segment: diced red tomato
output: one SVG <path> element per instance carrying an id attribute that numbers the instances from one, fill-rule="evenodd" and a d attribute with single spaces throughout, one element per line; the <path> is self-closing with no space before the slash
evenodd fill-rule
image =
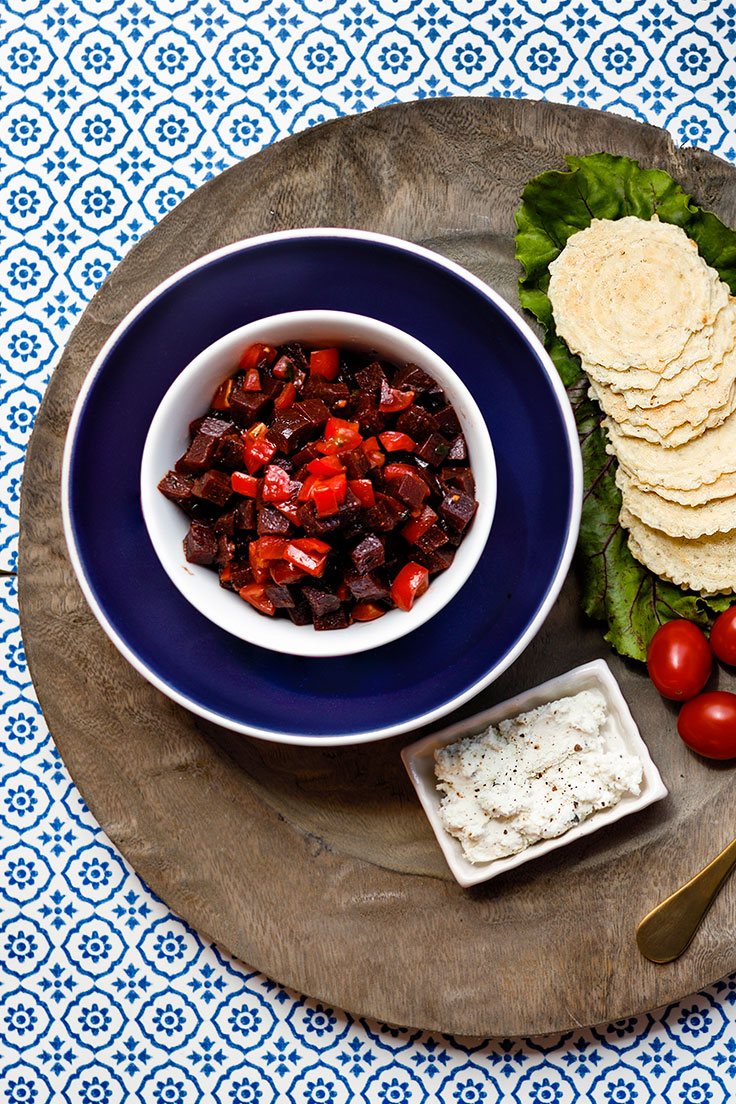
<path id="1" fill-rule="evenodd" d="M 298 538 L 288 543 L 284 555 L 284 559 L 295 566 L 316 577 L 320 577 L 324 572 L 330 547 L 327 543 L 316 538 Z"/>
<path id="2" fill-rule="evenodd" d="M 234 386 L 234 380 L 229 378 L 219 385 L 214 394 L 211 404 L 212 408 L 218 410 L 223 411 L 230 408 L 230 395 Z"/>
<path id="3" fill-rule="evenodd" d="M 254 343 L 246 349 L 242 355 L 238 364 L 238 370 L 247 373 L 249 369 L 253 368 L 260 369 L 273 363 L 277 355 L 277 350 L 273 347 L 263 343 Z"/>
<path id="4" fill-rule="evenodd" d="M 289 500 L 282 502 L 276 504 L 276 508 L 294 524 L 299 525 L 298 503 L 292 499 Z"/>
<path id="5" fill-rule="evenodd" d="M 402 610 L 407 611 L 411 609 L 415 599 L 426 591 L 429 583 L 429 573 L 427 568 L 414 562 L 409 562 L 400 570 L 391 587 L 391 597 L 397 607 Z"/>
<path id="6" fill-rule="evenodd" d="M 385 379 L 382 380 L 379 402 L 379 411 L 384 412 L 396 412 L 407 408 L 412 402 L 414 398 L 414 391 L 403 391 L 390 387 Z"/>
<path id="7" fill-rule="evenodd" d="M 320 456 L 309 462 L 307 466 L 309 471 L 321 478 L 329 477 L 345 471 L 345 465 L 335 453 L 334 455 Z"/>
<path id="8" fill-rule="evenodd" d="M 253 474 L 257 471 L 273 457 L 277 450 L 277 445 L 264 436 L 251 437 L 246 434 L 244 453 L 245 462 L 249 473 Z"/>
<path id="9" fill-rule="evenodd" d="M 363 602 L 355 605 L 352 611 L 352 617 L 356 620 L 362 622 L 372 621 L 384 615 L 387 611 L 374 603 L 368 602 Z"/>
<path id="10" fill-rule="evenodd" d="M 276 503 L 285 502 L 290 496 L 292 492 L 291 480 L 287 472 L 278 465 L 268 465 L 264 473 L 262 497 L 263 501 Z"/>
<path id="11" fill-rule="evenodd" d="M 248 547 L 249 563 L 254 572 L 266 570 L 267 572 L 272 561 L 283 559 L 289 543 L 288 539 L 271 536 L 262 536 L 250 542 Z"/>
<path id="12" fill-rule="evenodd" d="M 361 449 L 371 463 L 371 467 L 381 467 L 385 462 L 385 456 L 379 445 L 378 437 L 372 436 L 365 440 L 361 446 Z"/>
<path id="13" fill-rule="evenodd" d="M 243 386 L 243 390 L 248 391 L 261 391 L 261 386 L 260 373 L 258 369 L 254 367 L 247 370 Z"/>
<path id="14" fill-rule="evenodd" d="M 328 348 L 326 349 L 312 351 L 310 354 L 309 362 L 310 374 L 322 377 L 328 380 L 335 379 L 339 371 L 339 348 Z"/>
<path id="15" fill-rule="evenodd" d="M 292 382 L 287 382 L 274 400 L 274 408 L 277 410 L 283 410 L 288 409 L 292 405 L 296 398 L 297 393 L 295 384 Z"/>
<path id="16" fill-rule="evenodd" d="M 297 496 L 299 501 L 306 501 L 311 499 L 313 487 L 319 482 L 319 477 L 312 473 L 307 478 L 304 482 Z"/>
<path id="17" fill-rule="evenodd" d="M 234 492 L 253 498 L 257 497 L 259 486 L 259 480 L 254 476 L 246 473 L 238 472 L 233 472 L 231 476 L 231 485 Z"/>
<path id="18" fill-rule="evenodd" d="M 291 359 L 285 356 L 281 356 L 276 362 L 272 369 L 272 374 L 275 378 L 289 381 L 293 381 L 296 368 Z"/>
<path id="19" fill-rule="evenodd" d="M 238 591 L 240 597 L 247 601 L 262 613 L 272 616 L 275 614 L 275 607 L 265 593 L 265 587 L 262 582 L 249 583 Z"/>
<path id="20" fill-rule="evenodd" d="M 319 452 L 325 455 L 329 455 L 345 451 L 349 451 L 362 444 L 363 438 L 359 431 L 360 427 L 358 422 L 353 422 L 331 416 L 326 421 L 323 440 L 316 443 L 314 447 Z"/>
<path id="21" fill-rule="evenodd" d="M 352 492 L 359 501 L 361 507 L 368 508 L 374 507 L 376 503 L 373 482 L 369 479 L 356 479 L 354 480 L 348 480 L 348 486 Z"/>
<path id="22" fill-rule="evenodd" d="M 334 515 L 345 501 L 347 488 L 347 476 L 343 472 L 327 479 L 318 479 L 312 488 L 310 496 L 314 502 L 318 516 L 323 517 Z"/>
<path id="23" fill-rule="evenodd" d="M 401 535 L 410 543 L 416 543 L 419 539 L 434 523 L 437 519 L 437 513 L 426 505 L 421 508 L 416 517 L 411 518 L 401 529 Z"/>
<path id="24" fill-rule="evenodd" d="M 412 451 L 415 447 L 415 442 L 411 437 L 404 433 L 393 430 L 388 430 L 378 435 L 380 443 L 387 452 L 400 451 Z"/>
<path id="25" fill-rule="evenodd" d="M 339 508 L 339 504 L 335 490 L 325 481 L 318 481 L 312 489 L 311 497 L 314 502 L 317 515 L 322 518 L 332 516 L 338 513 Z"/>
<path id="26" fill-rule="evenodd" d="M 390 480 L 396 478 L 401 478 L 406 475 L 417 475 L 417 468 L 410 464 L 403 462 L 392 461 L 385 465 L 383 472 L 384 480 Z"/>

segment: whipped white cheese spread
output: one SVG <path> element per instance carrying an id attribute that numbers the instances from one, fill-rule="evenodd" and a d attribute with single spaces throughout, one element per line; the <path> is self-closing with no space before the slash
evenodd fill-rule
<path id="1" fill-rule="evenodd" d="M 435 752 L 435 772 L 438 790 L 443 793 L 439 813 L 444 828 L 461 842 L 464 853 L 471 862 L 483 862 L 514 854 L 538 841 L 560 835 L 596 811 L 615 805 L 626 792 L 639 795 L 643 769 L 638 758 L 628 753 L 618 733 L 602 731 L 607 714 L 604 696 L 598 690 L 587 690 L 508 719 L 478 735 L 466 737 Z"/>

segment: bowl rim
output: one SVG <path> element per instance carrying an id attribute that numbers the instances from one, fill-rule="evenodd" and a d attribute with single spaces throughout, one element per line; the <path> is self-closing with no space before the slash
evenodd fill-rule
<path id="1" fill-rule="evenodd" d="M 234 242 L 207 253 L 179 269 L 155 286 L 120 320 L 95 357 L 80 390 L 68 424 L 62 460 L 61 501 L 63 528 L 70 560 L 83 595 L 100 626 L 123 657 L 155 688 L 184 708 L 210 722 L 247 735 L 298 746 L 337 746 L 371 742 L 422 728 L 464 704 L 502 674 L 519 657 L 540 629 L 558 596 L 571 563 L 579 534 L 583 494 L 583 469 L 574 416 L 564 385 L 547 351 L 527 321 L 494 289 L 461 265 L 428 248 L 394 236 L 364 230 L 335 227 L 306 227 L 261 234 Z M 77 431 L 91 389 L 110 353 L 126 331 L 162 295 L 200 269 L 234 253 L 282 241 L 316 238 L 356 239 L 407 252 L 446 270 L 484 296 L 520 333 L 536 357 L 551 386 L 566 435 L 571 477 L 569 519 L 566 541 L 542 603 L 520 637 L 495 666 L 449 702 L 444 702 L 405 722 L 329 737 L 299 735 L 233 721 L 185 696 L 147 666 L 111 624 L 86 577 L 76 538 L 70 500 L 70 476 Z"/>
<path id="2" fill-rule="evenodd" d="M 155 411 L 146 436 L 141 461 L 140 502 L 148 537 L 170 581 L 198 612 L 238 639 L 276 653 L 313 658 L 331 658 L 362 653 L 406 637 L 441 611 L 457 595 L 476 568 L 490 536 L 497 498 L 497 472 L 493 445 L 485 418 L 469 388 L 451 366 L 424 342 L 396 326 L 357 312 L 309 307 L 255 319 L 220 336 L 192 359 L 173 380 Z M 334 336 L 334 343 L 373 347 L 381 354 L 381 342 L 405 344 L 408 350 L 395 358 L 389 350 L 385 358 L 400 360 L 406 355 L 424 367 L 443 387 L 454 405 L 464 429 L 474 470 L 483 469 L 486 494 L 478 497 L 479 508 L 452 564 L 436 580 L 408 612 L 390 611 L 388 616 L 367 624 L 355 624 L 342 631 L 317 633 L 311 625 L 295 626 L 287 619 L 267 619 L 244 603 L 234 601 L 234 594 L 214 585 L 214 573 L 190 570 L 183 558 L 181 543 L 172 541 L 164 518 L 171 516 L 183 521 L 180 511 L 170 509 L 156 488 L 161 475 L 154 456 L 161 440 L 171 437 L 172 415 L 203 376 L 212 374 L 212 364 L 233 346 L 268 339 L 269 334 L 293 330 L 302 334 L 311 327 L 328 331 L 348 330 L 358 337 Z M 179 418 L 172 431 L 178 433 L 187 420 Z M 364 341 L 359 331 L 372 332 Z"/>

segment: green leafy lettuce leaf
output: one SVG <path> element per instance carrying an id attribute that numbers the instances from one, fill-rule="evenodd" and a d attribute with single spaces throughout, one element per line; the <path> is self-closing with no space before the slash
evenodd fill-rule
<path id="1" fill-rule="evenodd" d="M 589 225 L 592 218 L 617 219 L 631 214 L 649 220 L 655 212 L 661 220 L 681 226 L 696 243 L 703 257 L 736 293 L 736 232 L 721 222 L 715 215 L 696 206 L 669 175 L 661 170 L 643 169 L 633 159 L 602 153 L 583 157 L 567 156 L 568 172 L 547 171 L 527 183 L 516 216 L 516 256 L 526 272 L 519 282 L 520 301 L 545 328 L 545 345 L 567 389 L 575 413 L 583 459 L 584 497 L 577 562 L 582 582 L 582 603 L 586 614 L 607 624 L 605 638 L 622 655 L 644 661 L 649 640 L 661 623 L 681 616 L 707 627 L 711 615 L 731 606 L 733 595 L 703 597 L 662 580 L 640 564 L 629 551 L 626 532 L 617 521 L 622 498 L 615 483 L 615 459 L 606 452 L 602 411 L 587 395 L 587 381 L 579 362 L 556 332 L 548 292 L 550 262 L 559 255 L 571 235 Z"/>

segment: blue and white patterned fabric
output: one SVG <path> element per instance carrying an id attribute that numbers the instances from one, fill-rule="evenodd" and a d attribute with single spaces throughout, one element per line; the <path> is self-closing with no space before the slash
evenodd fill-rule
<path id="1" fill-rule="evenodd" d="M 155 898 L 111 845 L 85 809 L 49 737 L 27 673 L 16 608 L 18 498 L 24 452 L 44 387 L 75 322 L 103 279 L 139 238 L 199 184 L 269 143 L 326 119 L 392 102 L 453 94 L 540 98 L 616 111 L 666 127 L 678 144 L 698 145 L 736 161 L 736 4 L 727 0 L 560 0 L 120 0 L 4 0 L 0 13 L 0 469 L 0 875 L 0 1099 L 5 1104 L 116 1104 L 133 1099 L 148 1104 L 267 1104 L 274 1100 L 305 1104 L 422 1104 L 489 1104 L 510 1098 L 521 1104 L 645 1104 L 653 1100 L 714 1104 L 730 1100 L 736 1088 L 736 977 L 643 1017 L 553 1038 L 475 1043 L 372 1024 L 287 991 L 207 944 Z"/>

